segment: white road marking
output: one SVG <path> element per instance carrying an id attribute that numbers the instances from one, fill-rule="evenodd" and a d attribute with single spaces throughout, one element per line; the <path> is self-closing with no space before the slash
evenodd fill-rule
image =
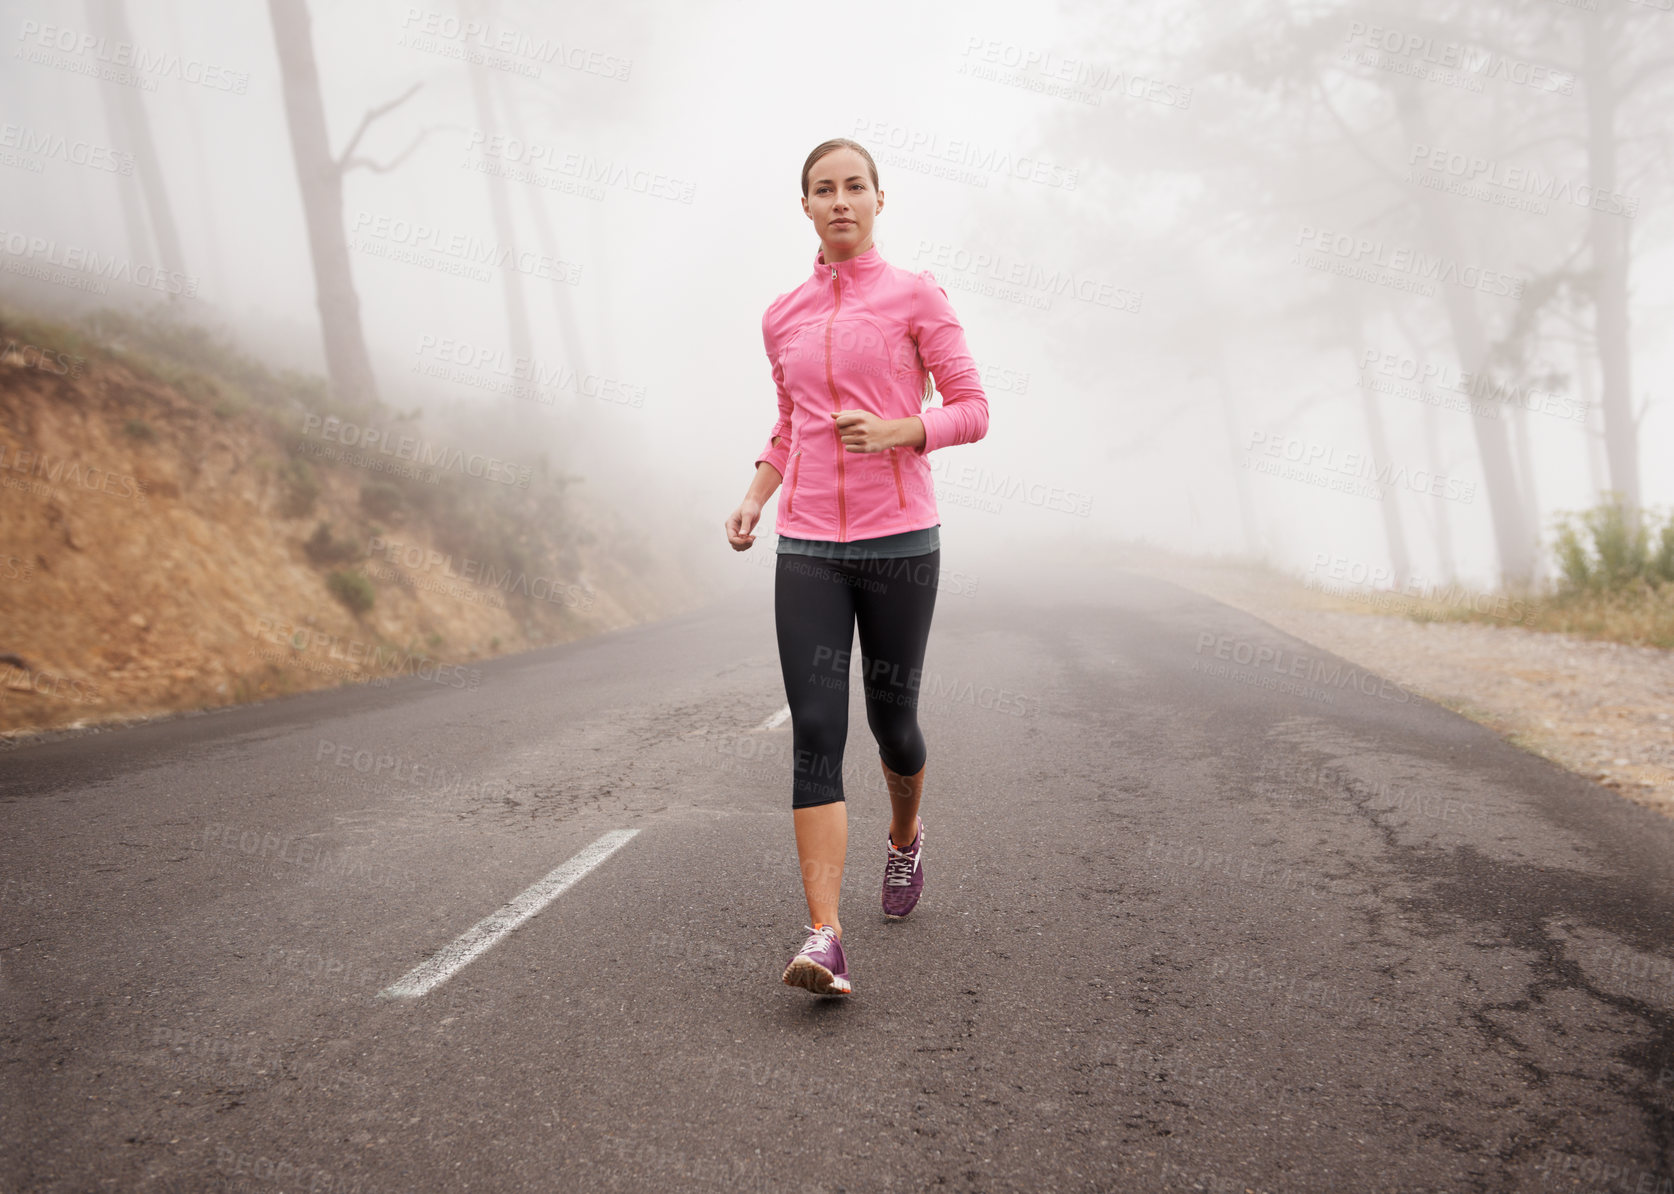
<path id="1" fill-rule="evenodd" d="M 762 723 L 757 729 L 771 730 L 783 723 L 790 715 L 790 708 L 787 704 Z"/>
<path id="2" fill-rule="evenodd" d="M 558 896 L 637 834 L 637 828 L 607 832 L 493 914 L 485 918 L 398 980 L 378 993 L 379 998 L 403 999 L 420 997 L 441 984 L 522 924 L 536 915 Z"/>

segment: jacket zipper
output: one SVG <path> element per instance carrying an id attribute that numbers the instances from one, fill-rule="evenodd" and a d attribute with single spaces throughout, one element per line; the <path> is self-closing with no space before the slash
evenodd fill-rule
<path id="1" fill-rule="evenodd" d="M 903 511 L 905 507 L 904 491 L 900 471 L 898 452 L 898 448 L 890 448 L 890 456 L 898 497 L 899 506 Z"/>
<path id="2" fill-rule="evenodd" d="M 840 308 L 841 296 L 840 281 L 834 263 L 831 267 L 831 275 L 834 287 L 834 307 L 825 329 L 826 375 L 834 412 L 841 409 L 832 373 L 831 358 L 831 327 Z M 834 425 L 833 432 L 837 440 L 837 458 L 839 525 L 839 541 L 846 541 L 846 509 L 844 499 L 844 460 L 845 448 L 841 440 L 841 434 Z"/>
<path id="3" fill-rule="evenodd" d="M 800 472 L 800 458 L 803 453 L 800 449 L 791 455 L 797 458 L 791 474 L 790 483 L 785 496 L 785 512 L 787 516 L 791 515 L 794 493 Z"/>

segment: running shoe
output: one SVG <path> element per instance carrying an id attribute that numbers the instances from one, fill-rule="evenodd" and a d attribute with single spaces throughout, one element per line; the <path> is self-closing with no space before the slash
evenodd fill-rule
<path id="1" fill-rule="evenodd" d="M 803 987 L 816 995 L 849 995 L 852 991 L 842 945 L 832 926 L 817 922 L 814 926 L 806 926 L 811 934 L 784 971 L 782 981 L 789 985 Z"/>
<path id="2" fill-rule="evenodd" d="M 889 847 L 882 890 L 882 905 L 885 916 L 894 919 L 904 918 L 914 908 L 920 897 L 924 883 L 922 856 L 924 833 L 923 821 L 919 817 L 916 838 L 904 849 L 895 847 L 892 838 L 887 838 Z"/>

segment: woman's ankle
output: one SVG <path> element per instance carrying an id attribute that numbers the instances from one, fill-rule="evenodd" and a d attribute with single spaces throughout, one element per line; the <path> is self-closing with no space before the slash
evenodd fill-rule
<path id="1" fill-rule="evenodd" d="M 915 816 L 913 824 L 905 841 L 897 841 L 895 828 L 892 823 L 889 832 L 889 838 L 891 845 L 903 850 L 907 849 L 918 836 L 921 819 Z"/>

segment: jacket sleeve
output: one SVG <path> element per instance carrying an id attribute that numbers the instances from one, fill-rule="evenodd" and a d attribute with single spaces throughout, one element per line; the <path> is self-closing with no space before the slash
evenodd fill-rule
<path id="1" fill-rule="evenodd" d="M 766 444 L 754 463 L 768 462 L 780 475 L 781 479 L 785 476 L 789 452 L 789 442 L 791 430 L 792 400 L 786 388 L 782 366 L 779 362 L 766 315 L 764 315 L 762 328 L 764 345 L 770 364 L 778 399 L 778 418 L 770 431 Z"/>
<path id="2" fill-rule="evenodd" d="M 928 406 L 918 413 L 927 433 L 924 446 L 914 449 L 920 456 L 942 447 L 975 442 L 985 436 L 988 428 L 988 402 L 980 382 L 978 370 L 967 349 L 965 335 L 943 287 L 928 270 L 920 271 L 908 325 L 921 359 L 928 368 L 943 399 L 942 407 Z"/>

